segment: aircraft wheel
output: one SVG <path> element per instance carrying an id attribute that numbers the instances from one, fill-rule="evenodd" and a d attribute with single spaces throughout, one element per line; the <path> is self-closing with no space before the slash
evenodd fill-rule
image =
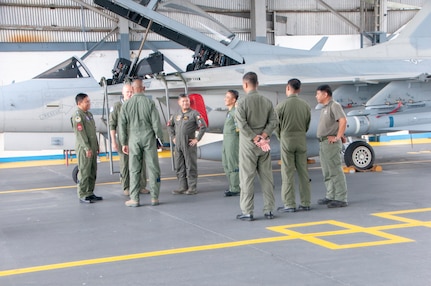
<path id="1" fill-rule="evenodd" d="M 78 179 L 78 175 L 79 171 L 78 166 L 75 166 L 72 172 L 72 178 L 75 183 L 78 183 L 79 181 Z"/>
<path id="2" fill-rule="evenodd" d="M 361 141 L 355 141 L 350 144 L 347 148 L 344 153 L 344 159 L 345 163 L 348 167 L 352 166 L 358 170 L 367 170 L 373 167 L 375 157 L 373 149 L 368 143 Z"/>

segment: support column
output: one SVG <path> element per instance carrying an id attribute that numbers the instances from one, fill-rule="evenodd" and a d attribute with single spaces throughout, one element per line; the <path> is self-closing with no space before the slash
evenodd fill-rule
<path id="1" fill-rule="evenodd" d="M 267 43 L 267 39 L 266 30 L 267 30 L 266 23 L 266 0 L 251 0 L 251 8 L 250 12 L 251 26 L 251 40 L 262 43 Z"/>
<path id="2" fill-rule="evenodd" d="M 128 20 L 125 19 L 121 17 L 119 17 L 119 24 L 118 22 L 119 28 L 119 56 L 120 58 L 124 58 L 130 60 L 130 46 L 129 31 L 129 27 Z"/>

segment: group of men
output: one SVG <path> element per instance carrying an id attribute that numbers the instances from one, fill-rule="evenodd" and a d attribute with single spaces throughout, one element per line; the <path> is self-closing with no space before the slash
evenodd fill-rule
<path id="1" fill-rule="evenodd" d="M 254 220 L 254 180 L 257 173 L 260 180 L 263 196 L 264 205 L 263 209 L 265 218 L 270 219 L 274 218 L 273 212 L 275 208 L 274 185 L 269 140 L 274 131 L 280 141 L 282 183 L 281 198 L 284 205 L 276 210 L 283 212 L 310 211 L 311 207 L 310 192 L 310 182 L 307 166 L 307 153 L 306 134 L 310 126 L 311 112 L 308 103 L 299 97 L 301 82 L 297 79 L 289 80 L 286 87 L 287 99 L 274 108 L 272 102 L 258 92 L 258 78 L 256 73 L 248 72 L 243 77 L 242 87 L 246 95 L 239 99 L 237 90 L 228 90 L 225 96 L 225 104 L 229 109 L 225 120 L 222 161 L 229 187 L 224 193 L 227 197 L 239 195 L 241 212 L 236 218 L 242 220 Z M 162 129 L 158 112 L 153 101 L 145 96 L 142 80 L 137 79 L 132 84 L 126 83 L 123 88 L 123 100 L 115 105 L 110 114 L 110 129 L 113 149 L 119 151 L 120 159 L 121 181 L 124 195 L 128 195 L 131 199 L 125 202 L 126 206 L 135 207 L 140 206 L 140 193 L 150 193 L 152 206 L 159 205 L 160 181 L 160 169 L 157 152 L 157 140 L 162 139 Z M 331 208 L 347 206 L 347 183 L 342 169 L 340 156 L 347 120 L 341 105 L 332 99 L 332 90 L 327 84 L 317 87 L 316 96 L 317 102 L 323 106 L 316 136 L 320 143 L 320 157 L 326 192 L 326 196 L 317 202 Z M 175 147 L 174 152 L 175 167 L 180 188 L 171 192 L 176 195 L 184 194 L 193 195 L 197 193 L 197 144 L 205 134 L 206 124 L 200 113 L 190 107 L 190 98 L 185 94 L 181 94 L 177 100 L 181 110 L 171 116 L 168 122 L 168 131 Z M 87 94 L 76 95 L 77 110 L 72 122 L 76 138 L 76 149 L 78 160 L 78 195 L 80 202 L 89 203 L 104 199 L 93 194 L 97 170 L 97 158 L 98 146 L 94 120 L 90 111 L 90 101 Z M 300 203 L 296 208 L 294 174 L 296 169 L 298 174 Z M 146 168 L 149 172 L 150 192 L 146 189 Z"/>
<path id="2" fill-rule="evenodd" d="M 225 104 L 230 108 L 225 122 L 223 152 L 223 166 L 229 182 L 229 189 L 224 192 L 226 196 L 240 195 L 240 206 L 242 213 L 237 215 L 237 219 L 250 221 L 254 219 L 254 179 L 257 173 L 260 180 L 263 196 L 263 207 L 264 217 L 268 219 L 274 218 L 273 211 L 275 207 L 274 188 L 269 141 L 271 135 L 274 131 L 280 141 L 282 186 L 281 197 L 284 205 L 276 210 L 282 212 L 311 211 L 310 180 L 307 167 L 307 153 L 306 134 L 309 128 L 311 119 L 311 110 L 307 102 L 299 97 L 301 82 L 297 79 L 290 79 L 286 86 L 287 99 L 279 104 L 274 108 L 272 102 L 258 93 L 258 78 L 256 73 L 250 72 L 243 76 L 243 89 L 246 95 L 237 101 L 238 97 L 235 97 L 235 107 L 229 107 L 230 99 L 234 93 L 228 91 L 225 97 Z M 318 200 L 318 204 L 326 205 L 330 208 L 347 206 L 347 189 L 346 180 L 342 169 L 340 155 L 346 127 L 346 116 L 340 104 L 332 100 L 332 89 L 327 84 L 317 87 L 316 96 L 317 102 L 323 106 L 316 136 L 320 143 L 320 156 L 326 192 L 325 198 Z M 300 203 L 296 208 L 294 173 L 298 172 Z M 235 129 L 237 133 L 238 141 L 231 139 Z M 237 147 L 237 152 L 230 152 Z"/>
<path id="3" fill-rule="evenodd" d="M 159 205 L 160 181 L 160 169 L 157 151 L 157 143 L 162 141 L 162 129 L 158 112 L 153 101 L 144 94 L 145 88 L 141 79 L 137 79 L 130 83 L 125 83 L 122 90 L 123 99 L 114 105 L 110 111 L 110 119 L 109 123 L 111 139 L 113 150 L 118 151 L 120 158 L 120 174 L 123 194 L 131 198 L 124 205 L 131 207 L 136 207 L 140 205 L 140 194 L 151 194 L 151 206 Z M 183 94 L 179 96 L 178 102 L 180 109 L 178 113 L 171 116 L 168 123 L 168 129 L 175 147 L 175 165 L 180 188 L 172 193 L 192 195 L 197 193 L 197 144 L 206 131 L 206 123 L 196 110 L 191 109 L 189 96 Z M 76 116 L 71 118 L 76 138 L 76 149 L 78 160 L 78 196 L 81 203 L 92 203 L 104 198 L 94 195 L 94 189 L 97 171 L 97 156 L 99 148 L 96 136 L 95 122 L 90 111 L 90 100 L 87 94 L 77 94 L 76 99 L 77 107 Z M 149 186 L 150 190 L 146 190 L 147 180 L 147 168 L 148 172 Z"/>

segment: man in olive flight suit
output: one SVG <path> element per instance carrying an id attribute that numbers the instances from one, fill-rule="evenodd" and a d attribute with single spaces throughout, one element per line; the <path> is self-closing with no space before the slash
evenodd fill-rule
<path id="1" fill-rule="evenodd" d="M 309 128 L 311 119 L 311 109 L 307 102 L 299 97 L 301 82 L 297 79 L 290 79 L 286 86 L 286 91 L 287 99 L 277 105 L 275 109 L 279 120 L 279 124 L 276 133 L 280 141 L 281 153 L 281 169 L 282 181 L 281 198 L 284 205 L 276 210 L 283 212 L 310 211 L 310 181 L 307 166 L 307 149 L 306 134 Z M 294 177 L 296 169 L 299 181 L 299 186 L 300 204 L 296 209 L 295 192 L 295 181 Z"/>
<path id="2" fill-rule="evenodd" d="M 181 94 L 178 99 L 178 103 L 181 109 L 179 112 L 171 116 L 168 122 L 168 130 L 173 143 L 175 144 L 174 158 L 176 171 L 179 182 L 179 189 L 173 191 L 172 193 L 177 195 L 180 194 L 192 195 L 197 194 L 197 179 L 198 175 L 197 168 L 197 144 L 203 136 L 206 130 L 206 123 L 198 111 L 190 108 L 190 98 L 185 94 Z M 198 131 L 197 137 L 196 135 L 196 131 Z"/>
<path id="3" fill-rule="evenodd" d="M 78 107 L 71 119 L 74 132 L 76 138 L 75 147 L 78 163 L 78 171 L 79 169 L 78 178 L 79 182 L 77 188 L 78 197 L 81 203 L 90 203 L 104 199 L 101 197 L 94 195 L 94 191 L 97 173 L 97 155 L 99 150 L 94 119 L 92 114 L 89 110 L 91 106 L 90 100 L 87 94 L 80 93 L 75 96 L 75 101 Z"/>
<path id="4" fill-rule="evenodd" d="M 123 153 L 122 146 L 119 141 L 119 137 L 118 133 L 119 129 L 119 122 L 120 112 L 124 102 L 128 101 L 133 95 L 134 91 L 130 82 L 123 85 L 122 91 L 123 99 L 120 101 L 114 104 L 110 111 L 110 116 L 109 120 L 111 140 L 112 148 L 118 152 L 120 159 L 120 172 L 122 188 L 123 188 L 123 193 L 125 196 L 129 196 L 130 179 L 129 170 L 129 159 L 128 155 Z M 141 174 L 141 187 L 140 192 L 143 194 L 148 194 L 149 192 L 146 188 L 147 183 L 146 170 L 145 162 L 143 160 L 143 166 Z"/>
<path id="5" fill-rule="evenodd" d="M 254 208 L 254 180 L 257 172 L 261 183 L 264 203 L 264 217 L 271 220 L 274 216 L 272 212 L 275 208 L 274 185 L 272 170 L 271 157 L 269 150 L 269 138 L 278 124 L 278 120 L 271 101 L 261 95 L 257 92 L 258 82 L 257 74 L 253 72 L 248 72 L 243 77 L 243 89 L 247 94 L 238 101 L 236 112 L 236 118 L 240 134 L 239 161 L 239 170 L 241 194 L 240 195 L 240 206 L 242 214 L 237 215 L 237 219 L 250 221 L 254 220 L 253 214 Z"/>
<path id="6" fill-rule="evenodd" d="M 140 202 L 139 194 L 140 192 L 140 179 L 144 160 L 149 172 L 149 178 L 151 198 L 151 205 L 155 206 L 159 204 L 160 182 L 160 169 L 157 150 L 157 138 L 162 138 L 162 130 L 159 115 L 155 105 L 154 101 L 146 97 L 144 93 L 136 93 L 131 99 L 124 103 L 120 113 L 120 130 L 119 128 L 120 141 L 124 153 L 129 155 L 130 189 L 130 200 L 126 201 L 125 205 L 131 207 L 138 207 Z"/>
<path id="7" fill-rule="evenodd" d="M 227 113 L 223 129 L 222 161 L 223 167 L 226 174 L 227 179 L 229 183 L 229 188 L 224 193 L 225 196 L 236 196 L 240 195 L 239 176 L 239 131 L 235 119 L 235 105 L 237 101 L 238 97 L 238 91 L 234 90 L 227 90 L 224 101 L 229 110 Z"/>

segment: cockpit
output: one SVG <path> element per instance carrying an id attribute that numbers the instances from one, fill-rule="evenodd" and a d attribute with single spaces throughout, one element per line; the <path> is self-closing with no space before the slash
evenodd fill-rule
<path id="1" fill-rule="evenodd" d="M 227 47 L 232 42 L 235 37 L 235 34 L 222 24 L 207 13 L 195 5 L 187 1 L 175 0 L 170 1 L 161 1 L 156 10 L 161 13 L 169 17 L 169 15 L 174 13 L 182 16 L 175 19 L 182 24 L 206 36 L 217 41 Z M 239 62 L 222 53 L 210 47 L 203 42 L 197 43 L 190 42 L 188 47 L 192 50 L 194 50 L 193 62 L 188 65 L 186 69 L 188 71 L 239 64 Z"/>
<path id="2" fill-rule="evenodd" d="M 152 1 L 148 0 L 132 1 L 93 0 L 95 4 L 99 5 L 126 19 L 146 28 L 149 31 L 174 42 L 194 52 L 192 62 L 187 65 L 184 70 L 189 71 L 193 71 L 202 69 L 235 65 L 244 63 L 244 58 L 229 46 L 235 42 L 235 34 L 227 28 L 219 21 L 203 10 L 195 5 L 185 0 L 164 0 Z M 117 82 L 116 77 L 120 83 L 122 76 L 129 65 L 128 60 L 121 59 L 119 63 L 114 66 L 114 82 Z M 135 76 L 135 64 L 132 64 L 128 73 L 129 78 Z M 155 57 L 160 60 L 160 55 Z M 149 69 L 154 73 L 154 68 Z"/>
<path id="3" fill-rule="evenodd" d="M 75 57 L 72 57 L 67 60 L 59 64 L 37 76 L 33 79 L 39 79 L 43 78 L 44 79 L 75 78 L 84 78 L 91 77 L 91 74 L 87 70 L 85 66 Z"/>

